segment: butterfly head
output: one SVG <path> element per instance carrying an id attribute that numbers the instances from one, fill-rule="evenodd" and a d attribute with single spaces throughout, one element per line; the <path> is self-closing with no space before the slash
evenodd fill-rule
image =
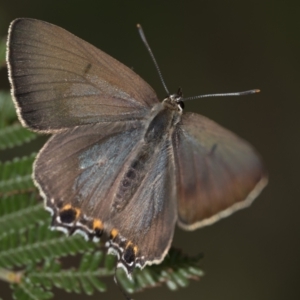
<path id="1" fill-rule="evenodd" d="M 181 113 L 183 112 L 184 106 L 182 89 L 180 88 L 179 88 L 176 94 L 169 95 L 168 97 L 163 100 L 164 105 L 170 109 L 179 111 Z"/>

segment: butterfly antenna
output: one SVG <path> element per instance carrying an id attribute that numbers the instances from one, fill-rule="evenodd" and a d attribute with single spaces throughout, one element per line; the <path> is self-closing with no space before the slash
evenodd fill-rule
<path id="1" fill-rule="evenodd" d="M 141 38 L 149 53 L 153 61 L 155 66 L 158 73 L 163 86 L 168 96 L 170 94 L 166 85 L 159 67 L 157 62 L 151 49 L 147 41 L 143 30 L 141 25 L 139 24 L 137 24 L 137 27 Z"/>
<path id="2" fill-rule="evenodd" d="M 117 267 L 115 267 L 114 281 L 119 290 L 125 298 L 127 300 L 133 300 L 124 290 L 119 283 L 117 277 L 116 273 L 117 269 Z"/>
<path id="3" fill-rule="evenodd" d="M 228 96 L 240 96 L 253 94 L 258 93 L 261 91 L 258 89 L 254 89 L 252 90 L 245 91 L 241 92 L 228 93 L 210 94 L 208 94 L 196 96 L 186 98 L 182 98 L 181 101 L 193 100 L 201 98 L 213 97 Z"/>

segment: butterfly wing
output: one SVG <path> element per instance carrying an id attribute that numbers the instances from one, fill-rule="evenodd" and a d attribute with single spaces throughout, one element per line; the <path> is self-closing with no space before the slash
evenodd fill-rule
<path id="1" fill-rule="evenodd" d="M 53 221 L 52 226 L 70 233 L 79 232 L 89 237 L 100 237 L 103 231 L 110 237 L 108 245 L 119 257 L 119 264 L 129 273 L 137 266 L 142 267 L 147 264 L 156 263 L 162 260 L 170 246 L 177 217 L 175 191 L 174 161 L 170 149 L 170 142 L 166 141 L 162 146 L 158 156 L 147 152 L 147 148 L 143 147 L 143 121 L 123 121 L 109 124 L 101 123 L 81 126 L 55 134 L 46 144 L 39 154 L 34 167 L 35 182 L 44 198 L 46 207 L 53 214 Z M 118 198 L 118 194 L 124 181 L 124 174 L 139 185 L 133 195 L 129 197 Z"/>
<path id="2" fill-rule="evenodd" d="M 234 134 L 205 117 L 194 113 L 187 113 L 182 116 L 181 121 L 173 136 L 173 141 L 175 153 L 178 199 L 178 225 L 185 229 L 191 230 L 214 223 L 221 218 L 228 216 L 235 211 L 248 206 L 262 190 L 267 183 L 267 175 L 261 160 L 259 156 L 253 148 L 245 141 L 241 139 Z"/>
<path id="3" fill-rule="evenodd" d="M 110 56 L 60 27 L 42 21 L 31 19 L 16 19 L 11 25 L 9 30 L 7 59 L 8 63 L 10 81 L 13 88 L 13 96 L 18 112 L 19 118 L 23 125 L 33 130 L 52 133 L 75 126 L 100 122 L 136 119 L 142 118 L 153 105 L 159 102 L 155 93 L 149 85 L 131 70 Z"/>

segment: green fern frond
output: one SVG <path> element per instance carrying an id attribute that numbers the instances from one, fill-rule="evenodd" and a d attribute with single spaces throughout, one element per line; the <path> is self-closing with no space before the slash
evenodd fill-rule
<path id="1" fill-rule="evenodd" d="M 9 192 L 18 191 L 24 191 L 35 188 L 31 177 L 32 171 L 32 167 L 35 156 L 35 154 L 29 155 L 31 156 L 20 158 L 16 158 L 11 161 L 6 162 L 2 163 L 0 161 L 0 196 L 5 194 Z"/>
<path id="2" fill-rule="evenodd" d="M 68 237 L 56 231 L 49 230 L 49 225 L 42 222 L 40 224 L 36 224 L 24 232 L 22 229 L 18 231 L 11 231 L 3 233 L 0 237 L 0 267 L 5 268 L 20 267 L 33 262 L 36 263 L 45 259 L 45 257 L 49 258 L 62 257 L 69 255 L 74 255 L 86 251 L 95 247 L 92 242 L 86 242 L 82 237 L 77 235 Z"/>
<path id="3" fill-rule="evenodd" d="M 37 136 L 36 134 L 28 130 L 19 124 L 13 124 L 15 125 L 8 126 L 4 128 L 0 129 L 0 150 L 3 150 L 8 148 L 12 148 L 16 146 L 19 146 L 32 140 L 36 138 Z"/>
<path id="4" fill-rule="evenodd" d="M 99 267 L 104 257 L 104 253 L 100 251 L 93 252 L 89 251 L 83 255 L 79 269 L 72 268 L 67 270 L 63 270 L 60 262 L 53 260 L 47 260 L 42 268 L 28 274 L 29 280 L 35 284 L 42 286 L 47 289 L 51 289 L 53 285 L 58 288 L 63 289 L 68 292 L 84 293 L 90 295 L 91 295 L 96 291 L 102 292 L 106 290 L 106 285 L 98 279 L 104 276 L 111 276 L 115 271 L 108 271 L 104 268 Z"/>
<path id="5" fill-rule="evenodd" d="M 28 280 L 19 284 L 11 285 L 11 286 L 13 290 L 13 297 L 14 299 L 23 300 L 45 300 L 53 298 L 53 293 L 49 291 L 47 291 L 38 286 L 34 285 L 29 281 Z"/>
<path id="6" fill-rule="evenodd" d="M 97 270 L 99 268 L 100 264 L 104 257 L 104 255 L 102 251 L 98 251 L 94 253 L 90 252 L 85 253 L 82 258 L 78 269 L 80 272 L 93 271 Z"/>
<path id="7" fill-rule="evenodd" d="M 202 255 L 191 257 L 183 254 L 179 249 L 171 248 L 168 254 L 164 260 L 160 265 L 155 265 L 147 267 L 143 270 L 135 270 L 132 275 L 132 280 L 128 279 L 124 271 L 122 270 L 118 270 L 117 277 L 124 289 L 129 293 L 137 292 L 149 287 L 154 287 L 165 283 L 169 289 L 176 290 L 181 287 L 186 287 L 192 279 L 196 280 L 202 277 L 204 274 L 199 265 Z"/>
<path id="8" fill-rule="evenodd" d="M 12 101 L 10 93 L 5 91 L 0 91 L 0 128 L 4 128 L 6 126 L 11 124 L 15 121 L 17 120 L 16 110 L 15 109 L 13 101 Z"/>
<path id="9" fill-rule="evenodd" d="M 32 224 L 41 223 L 44 219 L 48 222 L 49 217 L 49 213 L 46 212 L 41 202 L 37 202 L 37 192 L 31 193 L 17 194 L 9 196 L 4 196 L 0 201 L 0 235 L 5 232 L 9 232 L 11 230 L 17 231 L 25 228 Z"/>

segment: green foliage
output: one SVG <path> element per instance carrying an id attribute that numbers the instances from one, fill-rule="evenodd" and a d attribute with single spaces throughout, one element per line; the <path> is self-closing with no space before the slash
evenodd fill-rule
<path id="1" fill-rule="evenodd" d="M 38 136 L 34 133 L 26 129 L 19 124 L 15 124 L 15 125 L 10 126 L 0 129 L 0 150 L 3 150 L 9 148 L 14 148 L 12 147 L 23 145 L 23 144 L 32 140 Z"/>
<path id="2" fill-rule="evenodd" d="M 19 192 L 23 191 L 32 190 L 34 186 L 31 176 L 32 172 L 32 167 L 35 157 L 34 153 L 28 157 L 16 158 L 11 161 L 6 162 L 2 163 L 0 161 L 0 195 L 4 195 L 10 192 Z"/>
<path id="3" fill-rule="evenodd" d="M 43 222 L 39 222 L 27 227 L 27 230 L 19 229 L 21 230 L 11 230 L 2 234 L 0 237 L 0 266 L 6 268 L 10 268 L 15 266 L 20 267 L 28 264 L 34 262 L 34 263 L 42 261 L 45 257 L 49 258 L 58 257 L 62 257 L 68 255 L 73 255 L 77 253 L 81 253 L 93 247 L 93 243 L 87 243 L 81 236 L 75 235 L 68 238 L 59 232 L 49 230 L 49 224 L 43 224 Z"/>
<path id="4" fill-rule="evenodd" d="M 198 279 L 204 275 L 202 271 L 199 267 L 199 261 L 202 257 L 202 255 L 191 257 L 185 255 L 178 249 L 171 248 L 164 260 L 160 265 L 153 265 L 142 270 L 136 269 L 132 275 L 132 280 L 128 279 L 125 273 L 122 269 L 118 270 L 117 277 L 126 291 L 130 293 L 137 292 L 150 287 L 155 287 L 164 283 L 166 284 L 169 289 L 176 290 L 179 288 L 188 286 L 190 279 Z"/>
<path id="5" fill-rule="evenodd" d="M 0 91 L 0 150 L 4 150 L 8 148 L 12 148 L 16 146 L 20 146 L 27 142 L 29 142 L 37 137 L 37 134 L 30 131 L 25 128 L 20 124 L 15 122 L 17 118 L 15 108 L 10 94 L 7 92 Z M 1 44 L 0 46 L 0 53 L 1 51 Z"/>
<path id="6" fill-rule="evenodd" d="M 13 228 L 16 232 L 24 228 L 30 224 L 41 223 L 48 218 L 48 213 L 44 209 L 42 203 L 37 203 L 38 196 L 36 192 L 28 193 L 6 195 L 1 197 L 0 206 L 0 237 L 4 233 L 8 232 Z"/>
<path id="7" fill-rule="evenodd" d="M 13 290 L 14 288 L 13 295 L 14 299 L 35 300 L 40 300 L 49 299 L 53 298 L 53 293 L 49 291 L 45 291 L 44 289 L 39 286 L 38 286 L 31 284 L 32 283 L 28 281 L 26 282 L 22 282 L 18 284 L 12 285 Z"/>
<path id="8" fill-rule="evenodd" d="M 0 129 L 1 129 L 13 123 L 17 118 L 16 112 L 10 93 L 6 91 L 0 91 Z"/>
<path id="9" fill-rule="evenodd" d="M 54 298 L 53 288 L 58 288 L 64 291 L 90 295 L 96 292 L 106 292 L 106 286 L 102 278 L 115 276 L 116 256 L 106 255 L 101 242 L 97 244 L 85 241 L 80 235 L 68 237 L 61 232 L 49 230 L 49 225 L 51 217 L 44 209 L 42 201 L 31 177 L 33 162 L 37 154 L 33 153 L 24 157 L 15 157 L 11 160 L 0 163 L 0 279 L 10 283 L 14 299 L 21 300 L 37 300 L 50 299 Z M 117 280 L 127 293 L 137 292 L 147 288 L 165 284 L 172 290 L 187 286 L 191 279 L 197 279 L 203 276 L 202 272 L 198 266 L 200 257 L 189 257 L 184 255 L 179 251 L 172 248 L 162 264 L 147 267 L 143 270 L 134 270 L 131 281 L 121 268 L 116 271 Z M 31 132 L 19 125 L 13 102 L 9 93 L 0 91 L 0 152 L 9 149 L 13 150 L 17 146 L 25 147 L 27 143 L 38 136 Z M 75 255 L 79 262 L 77 266 L 70 267 L 66 264 L 66 260 L 70 255 Z M 5 44 L 0 42 L 0 66 L 4 64 Z"/>
<path id="10" fill-rule="evenodd" d="M 30 273 L 28 278 L 33 284 L 42 286 L 46 289 L 52 289 L 54 286 L 58 288 L 63 289 L 67 292 L 84 293 L 89 295 L 93 294 L 95 290 L 102 292 L 106 290 L 106 285 L 98 279 L 103 275 L 108 276 L 113 275 L 114 271 L 108 272 L 104 269 L 99 267 L 104 258 L 104 253 L 101 251 L 87 251 L 82 257 L 78 268 L 72 268 L 64 271 L 59 261 L 55 260 L 47 260 L 41 268 Z"/>

